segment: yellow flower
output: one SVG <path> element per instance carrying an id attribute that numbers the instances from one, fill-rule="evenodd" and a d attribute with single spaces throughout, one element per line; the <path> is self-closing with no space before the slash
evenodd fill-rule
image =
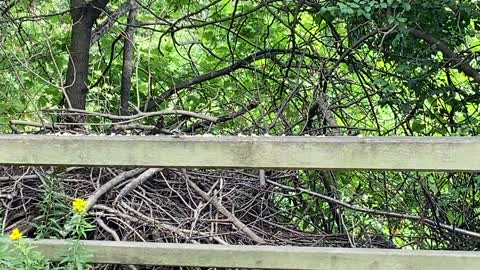
<path id="1" fill-rule="evenodd" d="M 72 205 L 73 209 L 77 212 L 80 213 L 84 213 L 86 211 L 87 203 L 88 205 L 87 201 L 81 198 L 77 198 L 73 200 Z"/>
<path id="2" fill-rule="evenodd" d="M 9 236 L 10 239 L 14 241 L 21 239 L 23 235 L 22 235 L 21 231 L 17 228 L 13 229 L 15 230 L 12 230 L 11 234 Z"/>

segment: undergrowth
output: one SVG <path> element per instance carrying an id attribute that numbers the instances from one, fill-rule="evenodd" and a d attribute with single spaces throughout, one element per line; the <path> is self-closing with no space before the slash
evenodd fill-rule
<path id="1" fill-rule="evenodd" d="M 34 226 L 36 228 L 32 236 L 38 239 L 64 239 L 69 242 L 69 248 L 65 250 L 61 261 L 50 261 L 39 251 L 32 244 L 33 239 L 29 239 L 24 236 L 19 228 L 15 228 L 7 233 L 0 223 L 0 270 L 54 270 L 84 270 L 93 268 L 88 263 L 89 253 L 83 246 L 80 240 L 86 238 L 86 233 L 94 229 L 94 227 L 87 218 L 87 214 L 86 210 L 87 202 L 81 198 L 77 198 L 70 202 L 64 194 L 61 178 L 55 175 L 42 178 L 42 200 L 39 204 L 40 210 L 40 218 Z M 0 210 L 0 220 L 3 220 L 3 214 Z"/>

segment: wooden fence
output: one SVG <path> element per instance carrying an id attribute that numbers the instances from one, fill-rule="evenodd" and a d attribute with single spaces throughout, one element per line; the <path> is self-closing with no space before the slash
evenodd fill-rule
<path id="1" fill-rule="evenodd" d="M 118 136 L 17 136 L 0 135 L 0 164 L 25 165 L 115 166 L 160 167 L 235 168 L 307 169 L 358 169 L 456 171 L 480 171 L 480 137 L 451 137 L 447 138 L 435 137 L 201 137 L 183 137 L 175 138 L 168 136 L 146 137 Z"/>
<path id="2" fill-rule="evenodd" d="M 167 136 L 149 137 L 113 136 L 45 136 L 1 135 L 0 140 L 0 164 L 9 165 L 114 166 L 223 168 L 322 169 L 422 170 L 435 171 L 480 171 L 480 137 L 326 137 L 182 137 L 176 138 Z M 277 269 L 368 270 L 386 269 L 413 270 L 480 269 L 480 252 L 444 251 L 424 251 L 293 247 L 201 245 L 102 241 L 82 241 L 93 255 L 91 262 L 97 263 L 242 268 Z M 62 240 L 31 240 L 33 245 L 52 260 L 57 260 L 65 253 L 68 243 Z"/>
<path id="3" fill-rule="evenodd" d="M 449 270 L 456 269 L 461 270 L 480 269 L 480 252 L 440 251 L 422 251 L 362 249 L 322 248 L 301 247 L 241 246 L 179 244 L 101 241 L 83 241 L 85 247 L 96 256 L 91 260 L 100 263 L 143 264 L 177 266 L 188 266 L 267 269 L 305 269 L 328 270 L 410 270 L 414 269 L 429 270 Z M 33 243 L 52 259 L 57 260 L 62 259 L 59 255 L 64 254 L 69 243 L 56 240 L 41 240 Z"/>

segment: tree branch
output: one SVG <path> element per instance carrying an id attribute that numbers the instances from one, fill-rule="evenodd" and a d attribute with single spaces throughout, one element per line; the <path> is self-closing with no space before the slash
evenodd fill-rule
<path id="1" fill-rule="evenodd" d="M 442 53 L 446 59 L 448 61 L 452 63 L 456 69 L 462 72 L 467 76 L 473 78 L 475 82 L 480 83 L 480 73 L 476 69 L 472 68 L 468 62 L 462 57 L 456 54 L 455 52 L 442 42 L 429 34 L 425 32 L 415 29 L 410 29 L 409 32 L 413 37 L 419 38 L 432 45 L 437 47 Z"/>
<path id="2" fill-rule="evenodd" d="M 249 111 L 259 106 L 259 102 L 255 100 L 252 100 L 247 106 L 231 113 L 230 114 L 218 117 L 217 121 L 213 123 L 215 123 L 215 124 L 227 122 L 227 121 L 232 120 L 243 115 Z M 212 124 L 212 122 L 205 120 L 203 121 L 197 122 L 186 128 L 181 131 L 185 132 L 189 132 L 193 133 L 196 130 L 203 127 L 207 127 Z"/>
<path id="3" fill-rule="evenodd" d="M 110 14 L 108 19 L 102 24 L 93 31 L 91 39 L 90 46 L 91 46 L 97 42 L 106 34 L 119 18 L 127 13 L 130 9 L 130 7 L 129 0 L 127 0 L 121 7 Z"/>
<path id="4" fill-rule="evenodd" d="M 187 81 L 181 82 L 175 85 L 169 89 L 158 96 L 152 98 L 149 102 L 147 106 L 147 111 L 151 111 L 159 106 L 162 102 L 184 89 L 199 83 L 203 82 L 222 76 L 227 75 L 251 63 L 262 59 L 271 58 L 279 54 L 293 53 L 291 50 L 281 49 L 271 49 L 254 53 L 239 61 L 227 67 L 217 70 L 206 73 Z"/>
<path id="5" fill-rule="evenodd" d="M 453 233 L 459 233 L 464 235 L 473 237 L 480 238 L 480 233 L 475 232 L 463 229 L 450 225 L 442 223 L 438 223 L 430 219 L 418 216 L 393 212 L 372 209 L 355 206 L 328 196 L 318 193 L 302 188 L 298 187 L 296 188 L 280 184 L 270 180 L 267 180 L 267 182 L 275 186 L 286 190 L 309 194 L 313 196 L 317 197 L 344 207 L 351 210 L 370 214 L 391 217 L 411 220 L 426 224 L 434 228 L 439 228 L 445 229 Z"/>

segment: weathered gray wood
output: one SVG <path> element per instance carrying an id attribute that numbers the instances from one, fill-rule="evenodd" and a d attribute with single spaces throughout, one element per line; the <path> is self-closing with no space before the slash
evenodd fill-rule
<path id="1" fill-rule="evenodd" d="M 480 171 L 480 137 L 315 137 L 186 137 L 174 138 L 169 136 L 147 137 L 113 136 L 50 136 L 4 135 L 0 138 L 0 164 L 96 166 L 180 167 L 217 168 L 272 168 L 295 169 L 305 168 L 328 169 L 367 169 L 473 171 Z"/>
<path id="2" fill-rule="evenodd" d="M 85 248 L 94 255 L 90 262 L 99 263 L 153 265 L 178 266 L 218 267 L 235 268 L 284 269 L 349 270 L 353 269 L 358 270 L 449 270 L 453 269 L 472 270 L 480 270 L 480 252 L 438 251 L 418 251 L 396 250 L 321 248 L 296 247 L 250 246 L 197 245 L 191 244 L 176 244 L 104 241 L 83 241 Z M 60 260 L 70 243 L 60 240 L 40 240 L 32 242 L 35 247 L 52 260 Z"/>

